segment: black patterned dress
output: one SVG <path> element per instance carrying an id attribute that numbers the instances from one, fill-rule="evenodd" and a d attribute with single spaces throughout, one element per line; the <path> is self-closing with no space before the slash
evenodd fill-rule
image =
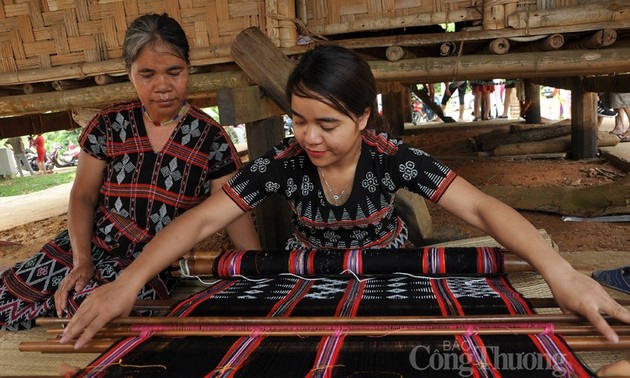
<path id="1" fill-rule="evenodd" d="M 83 151 L 106 163 L 98 203 L 95 210 L 92 240 L 92 257 L 95 268 L 95 278 L 79 293 L 71 293 L 69 312 L 73 313 L 83 299 L 97 286 L 114 280 L 122 270 L 132 262 L 154 235 L 180 214 L 203 201 L 209 195 L 211 180 L 233 172 L 240 167 L 239 156 L 222 127 L 200 109 L 192 106 L 160 152 L 154 152 L 146 133 L 140 102 L 134 101 L 109 107 L 98 114 L 82 132 L 80 142 Z M 53 294 L 62 280 L 72 268 L 72 252 L 67 229 L 44 246 L 36 255 L 4 272 L 0 278 L 0 324 L 2 329 L 16 330 L 31 327 L 33 319 L 54 310 Z M 147 283 L 139 295 L 139 299 L 160 299 L 168 297 L 175 283 L 166 271 Z"/>
<path id="2" fill-rule="evenodd" d="M 396 213 L 393 203 L 397 190 L 404 188 L 417 193 L 434 202 L 439 200 L 457 174 L 421 150 L 412 148 L 398 140 L 366 129 L 362 134 L 361 152 L 350 196 L 343 205 L 335 206 L 327 201 L 316 168 L 294 138 L 288 138 L 266 154 L 256 159 L 225 184 L 223 189 L 239 207 L 246 211 L 250 210 L 271 194 L 279 193 L 287 199 L 293 211 L 294 236 L 288 240 L 287 248 L 363 249 L 368 248 L 402 248 L 407 238 L 406 226 Z"/>

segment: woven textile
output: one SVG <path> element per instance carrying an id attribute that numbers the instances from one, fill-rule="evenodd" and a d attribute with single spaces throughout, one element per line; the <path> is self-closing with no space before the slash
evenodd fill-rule
<path id="1" fill-rule="evenodd" d="M 213 275 L 225 278 L 235 276 L 263 276 L 290 273 L 305 276 L 335 275 L 344 273 L 365 274 L 384 274 L 395 272 L 418 274 L 494 274 L 503 272 L 503 254 L 500 248 L 481 247 L 449 248 L 426 248 L 402 249 L 327 250 L 306 250 L 302 249 L 275 251 L 249 251 L 229 250 L 222 253 L 214 260 Z"/>
<path id="2" fill-rule="evenodd" d="M 77 376 L 119 375 L 139 377 L 147 376 L 202 377 L 404 377 L 427 375 L 441 377 L 475 376 L 480 377 L 556 377 L 560 376 L 587 377 L 592 375 L 575 356 L 560 337 L 554 334 L 481 336 L 471 332 L 456 336 L 405 336 L 387 335 L 386 331 L 375 331 L 373 336 L 347 336 L 342 326 L 329 336 L 293 337 L 264 336 L 265 327 L 254 328 L 249 336 L 233 336 L 213 337 L 191 336 L 176 338 L 151 337 L 151 331 L 159 329 L 159 325 L 153 328 L 137 328 L 141 336 L 122 339 Z M 174 317 L 213 316 L 237 317 L 250 316 L 277 318 L 325 316 L 338 318 L 371 316 L 439 316 L 493 314 L 531 314 L 532 310 L 524 298 L 513 289 L 505 277 L 498 275 L 483 277 L 416 277 L 404 274 L 358 278 L 349 277 L 300 278 L 293 275 L 265 279 L 223 279 L 211 287 L 179 303 L 169 314 Z"/>

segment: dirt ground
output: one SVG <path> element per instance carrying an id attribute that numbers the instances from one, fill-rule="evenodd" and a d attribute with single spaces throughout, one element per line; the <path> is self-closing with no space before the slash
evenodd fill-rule
<path id="1" fill-rule="evenodd" d="M 405 141 L 437 157 L 465 178 L 480 188 L 495 185 L 509 185 L 529 187 L 552 186 L 594 186 L 606 184 L 618 179 L 613 174 L 624 175 L 628 173 L 620 170 L 603 159 L 597 159 L 589 161 L 576 161 L 561 159 L 481 158 L 469 147 L 468 139 L 480 132 L 489 130 L 483 126 L 472 125 L 464 129 L 448 129 L 415 130 L 413 135 L 406 136 Z M 563 222 L 560 215 L 530 211 L 526 211 L 521 213 L 538 228 L 545 229 L 561 251 L 569 252 L 592 251 L 627 251 L 630 244 L 630 234 L 627 223 Z M 33 222 L 4 231 L 0 231 L 0 264 L 5 266 L 24 259 L 32 254 L 45 242 L 66 227 L 66 216 L 62 215 Z M 448 241 L 471 237 L 484 236 L 481 232 L 467 225 L 443 211 L 435 205 L 429 204 L 434 230 L 428 242 Z M 230 246 L 230 240 L 221 235 L 215 235 L 204 242 L 198 247 L 208 250 L 219 250 Z M 600 173 L 607 171 L 610 175 Z"/>

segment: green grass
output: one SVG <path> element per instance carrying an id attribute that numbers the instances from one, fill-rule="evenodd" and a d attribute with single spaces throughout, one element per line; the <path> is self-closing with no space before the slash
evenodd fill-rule
<path id="1" fill-rule="evenodd" d="M 23 178 L 18 176 L 12 179 L 8 179 L 0 180 L 0 197 L 5 197 L 10 196 L 21 195 L 39 191 L 73 181 L 75 177 L 75 170 L 67 172 L 30 176 L 27 172 Z"/>

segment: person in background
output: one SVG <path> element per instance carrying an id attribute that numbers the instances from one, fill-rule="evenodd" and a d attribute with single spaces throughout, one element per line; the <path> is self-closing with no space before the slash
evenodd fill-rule
<path id="1" fill-rule="evenodd" d="M 3 272 L 0 278 L 0 327 L 4 330 L 16 330 L 32 327 L 35 317 L 57 313 L 72 315 L 84 299 L 99 286 L 119 279 L 152 239 L 175 219 L 193 208 L 221 188 L 240 166 L 239 155 L 222 127 L 200 109 L 185 100 L 189 76 L 189 47 L 185 33 L 177 21 L 167 15 L 150 14 L 138 17 L 129 26 L 123 42 L 123 59 L 131 82 L 138 96 L 137 100 L 112 105 L 98 112 L 83 130 L 79 141 L 82 148 L 70 197 L 68 212 L 68 228 L 42 247 L 33 257 Z M 166 299 L 172 291 L 176 282 L 166 265 L 135 292 L 134 299 Z M 235 247 L 241 249 L 261 249 L 250 214 L 246 214 L 225 227 Z"/>
<path id="2" fill-rule="evenodd" d="M 26 157 L 25 150 L 25 146 L 23 142 L 22 137 L 13 137 L 8 139 L 5 145 L 10 146 L 13 151 L 14 156 L 20 176 L 24 177 L 22 170 L 22 165 L 24 165 L 30 173 L 31 175 L 35 174 L 28 161 Z"/>
<path id="3" fill-rule="evenodd" d="M 473 80 L 471 83 L 471 87 L 474 98 L 474 111 L 473 113 L 474 117 L 473 121 L 486 120 L 492 119 L 491 112 L 492 104 L 491 95 L 494 91 L 494 80 Z"/>
<path id="4" fill-rule="evenodd" d="M 46 153 L 44 137 L 40 134 L 37 134 L 31 141 L 31 147 L 34 147 L 36 149 L 37 157 L 36 161 L 39 169 L 38 174 L 46 174 L 45 165 Z"/>
<path id="5" fill-rule="evenodd" d="M 455 81 L 453 82 L 445 82 L 445 91 L 443 96 L 441 100 L 441 107 L 443 111 L 444 111 L 449 100 L 451 98 L 455 91 L 457 91 L 459 100 L 459 114 L 458 121 L 460 122 L 464 121 L 465 101 L 465 95 L 467 88 L 467 81 Z"/>
<path id="6" fill-rule="evenodd" d="M 512 79 L 506 79 L 504 85 L 503 110 L 502 114 L 497 118 L 501 118 L 505 119 L 509 118 L 509 112 L 513 93 L 516 87 L 516 80 Z"/>
<path id="7" fill-rule="evenodd" d="M 270 195 L 278 193 L 285 197 L 293 210 L 294 233 L 286 248 L 331 249 L 399 248 L 405 245 L 408 228 L 397 214 L 393 203 L 398 189 L 404 188 L 422 195 L 468 223 L 482 230 L 537 269 L 550 287 L 559 305 L 564 311 L 581 314 L 613 342 L 619 338 L 600 313 L 605 313 L 630 324 L 630 312 L 613 300 L 597 282 L 576 270 L 553 249 L 527 220 L 512 208 L 477 189 L 446 166 L 422 151 L 380 132 L 386 126 L 377 114 L 375 81 L 367 62 L 353 51 L 339 46 L 325 45 L 306 52 L 288 79 L 286 90 L 294 122 L 294 137 L 287 138 L 267 153 L 252 161 L 235 175 L 219 192 L 173 221 L 146 246 L 143 253 L 114 281 L 98 288 L 87 298 L 67 325 L 60 341 L 66 343 L 79 336 L 74 348 L 80 348 L 111 319 L 128 314 L 140 289 L 148 280 L 190 249 L 193 245 L 254 208 Z"/>
<path id="8" fill-rule="evenodd" d="M 597 123 L 598 129 L 603 123 L 604 118 L 613 117 L 617 116 L 618 113 L 606 105 L 610 100 L 610 94 L 601 92 L 596 95 L 598 95 L 597 110 L 596 109 L 597 117 Z"/>
<path id="9" fill-rule="evenodd" d="M 624 118 L 628 118 L 629 123 L 630 121 L 630 93 L 610 93 L 610 105 L 617 114 L 615 118 L 615 127 L 609 132 L 615 135 L 619 138 L 621 142 L 626 142 L 630 141 L 630 136 L 626 135 L 627 132 L 630 128 L 630 123 L 627 127 L 624 123 Z"/>

